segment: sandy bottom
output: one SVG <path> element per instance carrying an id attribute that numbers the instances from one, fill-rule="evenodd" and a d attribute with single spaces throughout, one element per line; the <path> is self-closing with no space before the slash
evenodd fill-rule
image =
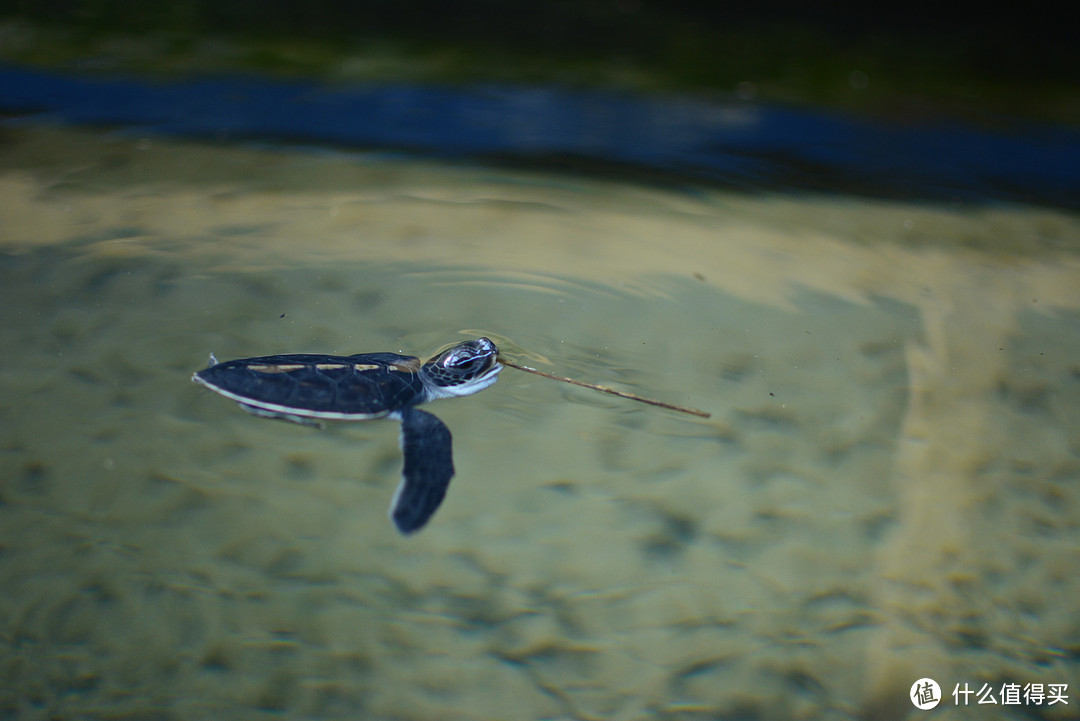
<path id="1" fill-rule="evenodd" d="M 0 653 L 0 718 L 9 719 L 646 719 L 896 719 L 919 714 L 907 697 L 915 679 L 934 677 L 945 695 L 935 718 L 1075 718 L 1080 691 L 1080 220 L 1043 210 L 938 208 L 879 202 L 690 192 L 362 156 L 208 147 L 39 129 L 7 132 L 0 147 Z M 254 418 L 188 380 L 213 351 L 220 359 L 283 352 L 397 351 L 420 355 L 481 332 L 536 366 L 711 411 L 704 421 L 506 370 L 495 386 L 474 397 L 430 405 L 455 433 L 456 480 L 434 522 L 416 537 L 399 538 L 385 516 L 400 467 L 396 425 L 382 420 L 316 430 Z M 1066 684 L 1069 704 L 957 707 L 951 692 L 963 684 L 1000 693 L 1005 684 Z"/>

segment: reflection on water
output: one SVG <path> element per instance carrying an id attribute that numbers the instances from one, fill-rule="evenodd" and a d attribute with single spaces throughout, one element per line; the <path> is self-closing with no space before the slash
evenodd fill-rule
<path id="1" fill-rule="evenodd" d="M 930 675 L 950 694 L 954 684 L 1070 683 L 1070 705 L 1039 708 L 1047 718 L 1063 718 L 1077 706 L 1080 458 L 1075 408 L 1080 407 L 1080 226 L 1071 215 L 1021 209 L 953 210 L 906 205 L 682 194 L 556 178 L 338 157 L 143 144 L 50 130 L 13 133 L 0 160 L 0 347 L 4 348 L 0 506 L 1 708 L 9 717 L 257 717 L 278 713 L 315 718 L 903 718 L 912 681 Z M 320 431 L 252 418 L 188 382 L 212 350 L 219 358 L 286 352 L 400 351 L 418 355 L 480 332 L 552 370 L 713 412 L 705 422 L 508 370 L 483 394 L 434 406 L 455 434 L 457 475 L 442 510 L 418 537 L 399 538 L 384 515 L 401 464 L 394 423 L 377 421 Z"/>

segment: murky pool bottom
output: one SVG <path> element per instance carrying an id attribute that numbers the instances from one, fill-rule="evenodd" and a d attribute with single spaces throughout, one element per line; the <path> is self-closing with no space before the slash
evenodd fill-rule
<path id="1" fill-rule="evenodd" d="M 0 589 L 0 715 L 6 718 L 677 719 L 903 718 L 912 682 L 927 675 L 943 685 L 945 714 L 962 714 L 950 695 L 954 684 L 1069 683 L 1070 704 L 1037 708 L 1048 719 L 1075 712 L 1080 651 L 1080 432 L 1080 271 L 1077 218 L 1044 210 L 929 208 L 896 203 L 756 197 L 663 189 L 360 156 L 217 148 L 43 129 L 8 131 L 0 155 Z M 398 537 L 385 515 L 400 468 L 396 424 L 383 420 L 316 430 L 253 418 L 188 380 L 208 359 L 275 353 L 396 351 L 420 355 L 479 332 L 540 367 L 711 411 L 711 420 L 694 419 L 508 370 L 481 395 L 430 406 L 454 431 L 457 473 L 444 507 L 417 537 Z M 980 718 L 1007 718 L 1017 707 L 980 707 Z"/>

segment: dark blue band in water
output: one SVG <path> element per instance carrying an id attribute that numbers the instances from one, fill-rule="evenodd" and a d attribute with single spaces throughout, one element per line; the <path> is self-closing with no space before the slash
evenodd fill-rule
<path id="1" fill-rule="evenodd" d="M 78 125 L 109 126 L 177 136 L 279 142 L 415 152 L 423 155 L 542 166 L 567 166 L 586 171 L 629 171 L 660 180 L 707 182 L 749 190 L 828 191 L 918 200 L 1017 201 L 1072 208 L 1080 208 L 1080 132 L 1064 128 L 1013 123 L 1009 132 L 995 132 L 954 124 L 907 124 L 875 122 L 827 112 L 675 96 L 656 98 L 602 91 L 575 91 L 551 87 L 475 86 L 464 88 L 369 85 L 350 86 L 238 77 L 159 82 L 141 79 L 63 74 L 0 66 L 0 112 L 26 120 L 48 119 Z"/>

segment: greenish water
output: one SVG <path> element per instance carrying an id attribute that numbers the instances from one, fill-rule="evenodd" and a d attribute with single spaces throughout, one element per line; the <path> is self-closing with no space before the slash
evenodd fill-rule
<path id="1" fill-rule="evenodd" d="M 1080 264 L 1076 216 L 1029 208 L 957 209 L 830 199 L 672 193 L 638 186 L 345 155 L 290 153 L 127 140 L 61 130 L 9 130 L 0 160 L 0 345 L 7 353 L 0 382 L 0 710 L 2 718 L 685 719 L 901 718 L 914 711 L 906 695 L 916 678 L 933 676 L 945 691 L 940 718 L 966 718 L 950 697 L 954 684 L 1067 683 L 1070 704 L 1036 709 L 1045 718 L 1065 718 L 1077 708 L 1080 540 Z M 711 411 L 702 421 L 508 370 L 479 396 L 430 406 L 454 431 L 457 473 L 444 506 L 420 535 L 401 539 L 385 516 L 400 467 L 396 425 L 378 420 L 320 431 L 253 418 L 188 380 L 208 359 L 288 352 L 397 351 L 420 355 L 479 332 L 543 368 Z M 1018 707 L 982 707 L 979 718 L 1009 718 Z"/>

